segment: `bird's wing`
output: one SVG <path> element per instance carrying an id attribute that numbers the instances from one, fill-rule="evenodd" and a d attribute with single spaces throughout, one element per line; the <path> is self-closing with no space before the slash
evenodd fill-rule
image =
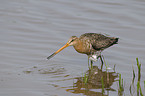
<path id="1" fill-rule="evenodd" d="M 86 33 L 82 35 L 81 34 L 80 39 L 87 40 L 89 40 L 93 48 L 98 51 L 101 50 L 102 50 L 111 46 L 112 45 L 117 43 L 118 42 L 118 38 L 103 36 L 105 35 L 94 33 Z"/>
<path id="2" fill-rule="evenodd" d="M 118 38 L 113 38 L 115 37 L 109 38 L 111 37 L 107 37 L 103 39 L 99 39 L 92 43 L 92 47 L 96 50 L 104 50 L 104 49 L 109 47 L 115 44 L 117 44 L 118 40 Z"/>

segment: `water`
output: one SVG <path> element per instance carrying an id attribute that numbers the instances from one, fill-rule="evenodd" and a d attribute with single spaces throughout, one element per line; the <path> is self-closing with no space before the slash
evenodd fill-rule
<path id="1" fill-rule="evenodd" d="M 67 90 L 73 89 L 73 83 L 76 83 L 78 79 L 73 79 L 76 78 L 82 77 L 82 74 L 88 70 L 87 60 L 87 56 L 82 54 L 77 53 L 71 46 L 67 48 L 57 55 L 50 60 L 47 60 L 46 58 L 65 44 L 69 38 L 69 37 L 74 35 L 79 36 L 87 32 L 93 32 L 105 34 L 116 37 L 119 37 L 119 44 L 115 45 L 108 49 L 104 50 L 103 54 L 107 63 L 112 69 L 115 63 L 116 65 L 115 69 L 116 73 L 120 73 L 125 82 L 125 90 L 124 92 L 126 96 L 130 94 L 128 90 L 131 83 L 132 77 L 132 67 L 133 65 L 137 76 L 137 71 L 136 62 L 135 58 L 138 57 L 142 65 L 141 68 L 142 75 L 141 80 L 141 86 L 143 90 L 143 82 L 145 79 L 145 54 L 144 56 L 145 48 L 145 31 L 145 12 L 144 14 L 145 6 L 145 2 L 142 0 L 120 0 L 116 1 L 112 0 L 107 1 L 91 0 L 48 0 L 5 0 L 0 3 L 0 45 L 0 62 L 1 60 L 0 69 L 0 95 L 5 96 L 72 96 L 82 96 L 86 93 L 76 93 L 71 90 L 71 92 Z M 117 81 L 114 81 L 111 86 L 111 87 L 117 91 L 109 91 L 109 96 L 116 96 L 118 88 Z M 100 90 L 91 89 L 92 94 L 99 94 Z M 93 64 L 100 67 L 99 61 Z"/>

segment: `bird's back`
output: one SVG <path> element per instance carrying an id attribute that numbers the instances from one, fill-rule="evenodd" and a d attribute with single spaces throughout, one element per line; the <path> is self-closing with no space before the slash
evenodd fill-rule
<path id="1" fill-rule="evenodd" d="M 112 37 L 108 37 L 101 34 L 93 33 L 86 33 L 82 35 L 81 35 L 79 39 L 82 40 L 87 41 L 85 40 L 89 40 L 89 41 L 94 49 L 98 51 L 100 50 L 104 50 L 104 49 L 109 47 L 115 44 L 117 44 L 118 40 L 118 38 Z"/>

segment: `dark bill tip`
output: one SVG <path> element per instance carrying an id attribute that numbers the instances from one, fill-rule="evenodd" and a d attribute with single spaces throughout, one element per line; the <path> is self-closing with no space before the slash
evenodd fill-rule
<path id="1" fill-rule="evenodd" d="M 55 53 L 54 53 L 48 57 L 47 58 L 48 60 L 54 56 L 55 56 Z"/>

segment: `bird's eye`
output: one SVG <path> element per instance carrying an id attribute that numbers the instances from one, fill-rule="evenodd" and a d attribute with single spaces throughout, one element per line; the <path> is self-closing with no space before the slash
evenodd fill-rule
<path id="1" fill-rule="evenodd" d="M 71 42 L 75 41 L 74 40 L 73 38 Z"/>

